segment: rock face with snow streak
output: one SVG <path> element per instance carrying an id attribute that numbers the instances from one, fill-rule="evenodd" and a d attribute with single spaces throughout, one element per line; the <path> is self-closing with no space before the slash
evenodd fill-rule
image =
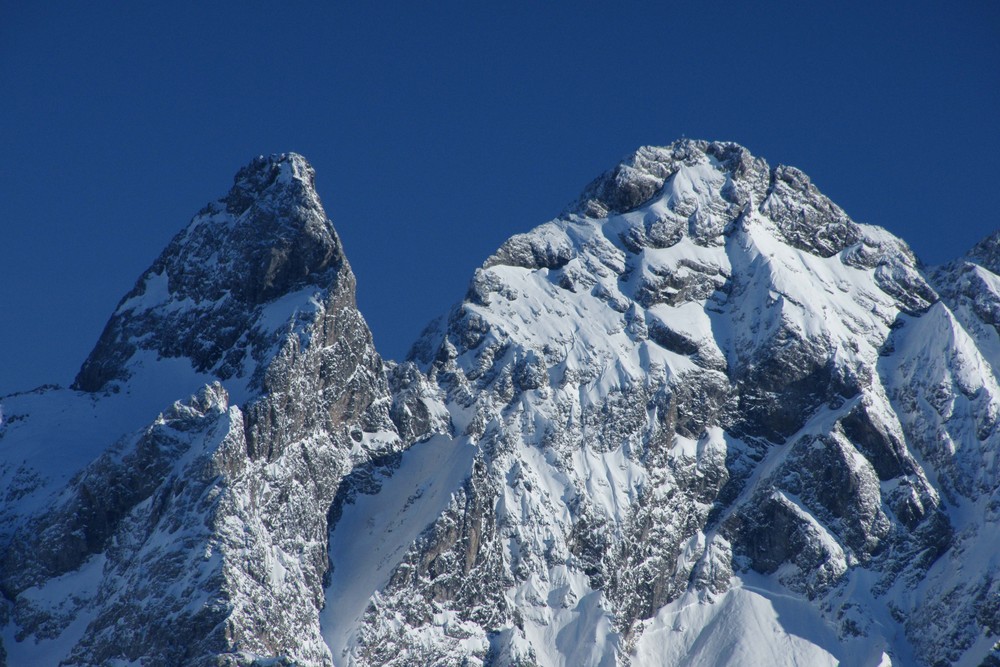
<path id="1" fill-rule="evenodd" d="M 131 430 L 106 429 L 83 444 L 98 453 L 93 462 L 63 473 L 69 480 L 60 491 L 39 482 L 34 494 L 54 493 L 55 502 L 15 517 L 4 540 L 2 585 L 15 631 L 10 659 L 57 656 L 67 664 L 89 665 L 136 661 L 151 665 L 242 664 L 277 657 L 302 664 L 331 664 L 318 624 L 327 562 L 327 513 L 343 477 L 355 467 L 400 446 L 389 412 L 392 403 L 381 360 L 355 304 L 355 279 L 314 190 L 312 168 L 298 155 L 259 158 L 239 172 L 229 196 L 205 208 L 169 246 L 120 304 L 77 379 L 76 388 L 90 393 L 57 391 L 71 415 L 61 427 L 72 429 L 103 404 L 126 410 L 136 395 L 153 394 L 163 412 L 140 415 Z M 53 435 L 30 410 L 10 418 L 2 437 L 10 449 L 44 447 Z M 19 466 L 9 457 L 0 469 L 5 476 L 45 478 L 45 466 Z M 172 405 L 161 382 L 172 375 L 177 388 L 197 395 Z M 55 584 L 74 593 L 65 601 L 46 591 Z M 19 396 L 4 403 L 17 412 Z"/>
<path id="2" fill-rule="evenodd" d="M 428 328 L 405 363 L 382 364 L 354 302 L 354 278 L 315 192 L 313 170 L 296 154 L 258 159 L 239 173 L 231 193 L 196 216 L 120 303 L 71 391 L 50 388 L 4 398 L 0 445 L 0 653 L 8 663 L 402 665 L 971 664 L 1000 659 L 1000 592 L 995 537 L 1000 514 L 1000 247 L 994 235 L 952 264 L 925 271 L 904 243 L 879 227 L 856 224 L 796 168 L 770 165 L 736 144 L 683 140 L 666 147 L 644 147 L 592 183 L 561 217 L 507 241 L 475 273 L 464 300 Z"/>

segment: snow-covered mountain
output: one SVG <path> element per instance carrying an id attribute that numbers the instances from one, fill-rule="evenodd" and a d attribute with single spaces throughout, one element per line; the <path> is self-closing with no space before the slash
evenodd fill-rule
<path id="1" fill-rule="evenodd" d="M 391 398 L 381 360 L 355 304 L 355 279 L 313 188 L 313 171 L 300 156 L 290 155 L 256 160 L 238 174 L 230 195 L 202 210 L 123 298 L 71 390 L 47 388 L 3 398 L 0 525 L 3 643 L 9 665 L 184 665 L 251 664 L 262 656 L 282 655 L 299 664 L 328 664 L 331 655 L 321 636 L 318 613 L 324 604 L 323 578 L 328 568 L 327 514 L 344 477 L 354 469 L 399 450 L 403 446 L 390 419 Z"/>
<path id="2" fill-rule="evenodd" d="M 683 140 L 663 148 L 642 148 L 596 181 L 560 217 L 507 241 L 477 270 L 462 301 L 425 331 L 405 363 L 382 362 L 354 302 L 354 277 L 314 189 L 313 170 L 296 154 L 259 158 L 240 171 L 229 195 L 201 211 L 123 298 L 71 390 L 49 387 L 3 398 L 0 432 L 0 653 L 8 664 L 272 665 L 877 665 L 1000 664 L 1000 236 L 994 235 L 948 266 L 924 269 L 903 242 L 881 228 L 855 223 L 795 168 L 769 165 L 736 144 Z"/>

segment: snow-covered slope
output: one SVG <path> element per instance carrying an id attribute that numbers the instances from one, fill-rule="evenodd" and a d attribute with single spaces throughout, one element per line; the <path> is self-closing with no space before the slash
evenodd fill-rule
<path id="1" fill-rule="evenodd" d="M 644 147 L 592 183 L 561 217 L 508 240 L 476 273 L 463 300 L 428 328 L 405 363 L 382 363 L 353 301 L 354 278 L 314 190 L 312 169 L 296 154 L 256 160 L 239 173 L 230 195 L 202 211 L 124 297 L 72 389 L 47 388 L 3 398 L 0 431 L 0 623 L 7 664 L 573 665 L 975 665 L 1000 658 L 1000 595 L 997 527 L 1000 516 L 1000 241 L 992 237 L 952 264 L 925 272 L 902 241 L 880 228 L 855 223 L 795 168 L 769 165 L 736 144 L 683 140 L 664 148 Z"/>

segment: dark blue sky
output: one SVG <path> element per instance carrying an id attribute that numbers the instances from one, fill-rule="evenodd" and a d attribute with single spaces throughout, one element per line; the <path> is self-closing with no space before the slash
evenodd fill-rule
<path id="1" fill-rule="evenodd" d="M 640 144 L 666 144 L 681 136 L 738 141 L 771 162 L 798 165 L 856 220 L 882 225 L 905 238 L 928 264 L 954 258 L 999 225 L 997 174 L 1000 144 L 1000 3 L 980 2 L 843 3 L 641 3 L 176 3 L 0 3 L 0 393 L 71 380 L 122 294 L 202 205 L 226 193 L 236 170 L 256 154 L 297 150 L 316 167 L 321 197 L 342 238 L 359 281 L 359 302 L 384 356 L 400 359 L 425 323 L 462 296 L 471 273 L 505 238 L 552 218 L 592 179 Z"/>

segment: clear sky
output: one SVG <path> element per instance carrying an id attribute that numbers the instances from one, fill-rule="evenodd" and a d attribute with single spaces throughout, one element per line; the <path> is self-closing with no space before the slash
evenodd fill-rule
<path id="1" fill-rule="evenodd" d="M 400 359 L 427 322 L 462 297 L 473 270 L 506 238 L 552 218 L 593 178 L 641 144 L 666 144 L 680 136 L 737 141 L 772 162 L 799 166 L 857 221 L 879 224 L 904 237 L 927 264 L 953 259 L 1000 225 L 997 178 L 1000 139 L 1000 4 L 994 1 L 821 3 L 625 2 L 440 3 L 332 2 L 91 3 L 8 0 L 0 9 L 0 394 L 48 382 L 69 384 L 121 296 L 198 209 L 226 193 L 238 168 L 256 154 L 297 151 L 317 169 L 318 188 L 359 279 L 359 303 L 384 357 Z"/>

